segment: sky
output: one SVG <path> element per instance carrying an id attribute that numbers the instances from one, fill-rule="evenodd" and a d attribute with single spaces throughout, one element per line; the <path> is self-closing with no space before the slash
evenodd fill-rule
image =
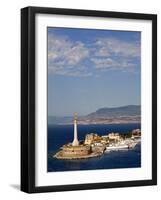
<path id="1" fill-rule="evenodd" d="M 141 82 L 140 78 L 141 72 L 141 32 L 121 31 L 90 29 L 66 28 L 62 28 L 48 27 L 48 48 L 47 52 L 48 60 L 48 116 L 72 116 L 75 111 L 80 115 L 85 115 L 95 111 L 100 108 L 107 107 L 117 107 L 127 105 L 140 105 L 141 98 L 140 94 L 141 86 Z"/>

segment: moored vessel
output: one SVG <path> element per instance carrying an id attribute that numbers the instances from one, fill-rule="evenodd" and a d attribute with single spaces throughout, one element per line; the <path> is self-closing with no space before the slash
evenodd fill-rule
<path id="1" fill-rule="evenodd" d="M 128 143 L 125 141 L 123 142 L 115 143 L 111 144 L 108 146 L 106 146 L 105 152 L 111 151 L 122 150 L 127 150 L 133 148 L 134 148 L 137 143 L 136 142 L 132 142 Z"/>

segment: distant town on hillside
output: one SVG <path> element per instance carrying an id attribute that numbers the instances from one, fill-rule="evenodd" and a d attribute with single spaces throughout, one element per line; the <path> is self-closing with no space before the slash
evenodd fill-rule
<path id="1" fill-rule="evenodd" d="M 139 105 L 129 105 L 125 106 L 117 107 L 105 108 L 101 108 L 97 110 L 96 111 L 84 116 L 80 116 L 78 120 L 78 123 L 83 125 L 90 124 L 114 124 L 133 123 L 140 123 L 141 121 L 141 106 Z M 54 116 L 48 116 L 48 124 L 53 124 L 62 125 L 73 124 L 73 116 L 66 116 L 62 117 Z"/>

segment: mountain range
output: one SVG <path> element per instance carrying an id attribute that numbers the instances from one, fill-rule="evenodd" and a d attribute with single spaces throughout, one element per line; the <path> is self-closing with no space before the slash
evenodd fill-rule
<path id="1" fill-rule="evenodd" d="M 141 106 L 139 105 L 126 105 L 128 106 L 114 107 L 109 108 L 107 107 L 101 108 L 97 110 L 94 112 L 90 113 L 87 115 L 78 117 L 78 123 L 81 124 L 105 124 L 132 123 L 140 123 L 141 117 Z M 48 124 L 72 124 L 73 122 L 73 116 L 57 117 L 59 116 L 48 116 Z"/>
<path id="2" fill-rule="evenodd" d="M 109 108 L 103 108 L 99 109 L 95 112 L 92 113 L 86 116 L 89 117 L 95 118 L 102 117 L 100 118 L 105 117 L 111 117 L 126 116 L 133 116 L 140 115 L 140 113 L 141 107 L 137 105 L 130 105 L 126 106 L 119 107 Z"/>

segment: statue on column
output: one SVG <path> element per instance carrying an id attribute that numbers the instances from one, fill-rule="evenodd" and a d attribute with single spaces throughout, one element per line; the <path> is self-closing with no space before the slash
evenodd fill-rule
<path id="1" fill-rule="evenodd" d="M 78 146 L 79 144 L 77 133 L 77 118 L 78 114 L 76 113 L 74 113 L 74 139 L 72 143 L 72 146 Z"/>

